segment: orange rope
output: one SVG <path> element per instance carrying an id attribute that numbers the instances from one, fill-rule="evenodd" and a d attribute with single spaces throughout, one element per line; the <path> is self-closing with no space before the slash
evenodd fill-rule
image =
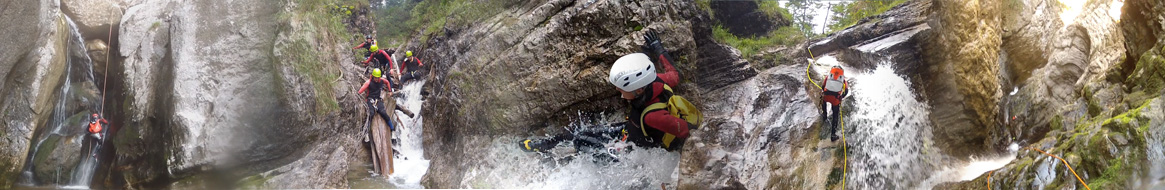
<path id="1" fill-rule="evenodd" d="M 991 171 L 988 173 L 988 177 L 986 181 L 988 190 L 991 190 L 991 185 L 990 187 L 991 182 L 990 181 L 992 174 L 995 171 Z"/>
<path id="2" fill-rule="evenodd" d="M 1058 159 L 1062 161 L 1069 170 L 1073 173 L 1080 183 L 1081 183 L 1087 188 L 1085 189 L 1091 190 L 1090 188 L 1079 176 L 1065 160 L 1059 157 L 1045 152 L 1036 148 L 1032 147 L 1031 149 L 1038 151 L 1042 153 L 1053 157 Z"/>

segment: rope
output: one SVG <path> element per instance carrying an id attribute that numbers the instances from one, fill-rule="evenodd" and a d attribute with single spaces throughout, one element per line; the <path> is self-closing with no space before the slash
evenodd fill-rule
<path id="1" fill-rule="evenodd" d="M 838 112 L 841 130 L 841 135 L 843 151 L 843 169 L 842 184 L 841 182 L 842 189 L 845 189 L 846 179 L 848 167 L 848 153 L 845 135 L 844 120 L 844 112 L 842 112 L 842 105 L 838 105 L 839 114 Z M 816 64 L 816 59 L 811 50 L 807 49 L 813 62 L 807 65 L 806 72 L 806 79 L 818 89 L 822 89 L 822 87 L 813 81 L 809 74 L 810 67 L 814 64 Z M 822 125 L 826 125 L 823 122 Z"/>
<path id="2" fill-rule="evenodd" d="M 987 189 L 990 190 L 991 190 L 991 184 L 990 180 L 992 175 L 994 171 L 990 171 L 988 174 L 987 180 L 986 181 L 987 185 Z"/>
<path id="3" fill-rule="evenodd" d="M 819 89 L 822 89 L 822 87 L 813 81 L 809 74 L 810 69 L 813 64 L 816 64 L 816 60 L 812 52 L 807 48 L 811 57 L 812 60 L 813 58 L 813 62 L 807 65 L 806 70 L 806 77 L 808 80 L 810 82 Z"/>
<path id="4" fill-rule="evenodd" d="M 1080 177 L 1065 160 L 1059 157 L 1045 152 L 1039 149 L 1032 147 L 1031 149 L 1038 151 L 1042 153 L 1058 159 L 1062 161 L 1069 170 L 1070 170 L 1080 183 L 1084 185 L 1086 189 L 1091 190 L 1090 188 Z"/>
<path id="5" fill-rule="evenodd" d="M 844 117 L 845 113 L 841 111 L 842 109 L 841 105 L 840 104 L 838 105 L 839 109 L 839 118 L 841 125 L 841 133 L 843 149 L 843 160 L 844 164 L 843 165 L 842 188 L 843 189 L 845 189 L 846 179 L 846 174 L 848 163 L 848 155 L 847 146 L 845 138 Z"/>
<path id="6" fill-rule="evenodd" d="M 112 64 L 109 60 L 110 60 L 112 48 L 112 28 L 115 24 L 111 21 L 109 28 L 109 33 L 107 39 L 107 46 L 106 55 L 104 76 L 102 90 L 102 95 L 101 102 L 99 105 L 99 112 L 102 113 L 104 112 L 104 107 L 106 91 L 108 84 L 108 75 L 111 75 L 108 71 Z"/>

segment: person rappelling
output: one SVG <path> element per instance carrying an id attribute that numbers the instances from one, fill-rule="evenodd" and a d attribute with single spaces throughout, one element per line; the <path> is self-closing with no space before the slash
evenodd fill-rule
<path id="1" fill-rule="evenodd" d="M 610 126 L 586 128 L 575 132 L 544 139 L 526 139 L 518 141 L 518 145 L 523 151 L 534 152 L 545 152 L 556 147 L 562 141 L 573 140 L 576 146 L 601 144 L 602 142 L 611 141 L 615 137 L 643 148 L 661 148 L 671 151 L 679 151 L 690 134 L 690 131 L 696 129 L 702 123 L 702 115 L 696 107 L 681 96 L 675 94 L 671 87 L 680 84 L 680 74 L 672 65 L 672 58 L 664 48 L 657 34 L 650 30 L 644 37 L 643 53 L 634 53 L 625 55 L 616 60 L 612 66 L 607 80 L 621 94 L 621 98 L 629 103 L 628 121 Z M 656 64 L 662 67 L 663 73 L 656 73 L 657 69 Z"/>
<path id="2" fill-rule="evenodd" d="M 108 126 L 109 122 L 105 119 L 101 117 L 98 113 L 93 113 L 90 118 L 87 129 L 91 136 L 95 141 L 93 150 L 90 151 L 91 157 L 95 157 L 98 149 L 102 143 L 104 138 L 104 131 Z"/>
<path id="3" fill-rule="evenodd" d="M 99 142 L 103 140 L 103 136 L 102 131 L 107 127 L 104 125 L 108 125 L 108 121 L 101 117 L 96 113 L 91 115 L 89 124 L 88 125 L 88 131 L 90 132 L 90 136 L 97 140 Z"/>
<path id="4" fill-rule="evenodd" d="M 830 122 L 830 137 L 831 141 L 835 141 L 839 139 L 837 131 L 840 113 L 841 100 L 848 96 L 848 90 L 849 86 L 848 82 L 844 76 L 844 70 L 839 66 L 834 66 L 830 69 L 828 77 L 823 81 L 821 111 L 822 125 L 826 125 L 826 119 L 828 118 Z M 827 109 L 828 105 L 832 109 Z"/>

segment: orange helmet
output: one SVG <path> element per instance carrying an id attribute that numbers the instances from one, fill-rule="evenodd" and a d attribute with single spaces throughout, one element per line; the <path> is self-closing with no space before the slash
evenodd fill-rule
<path id="1" fill-rule="evenodd" d="M 841 76 L 843 76 L 844 72 L 842 68 L 838 66 L 833 66 L 829 72 L 831 76 L 835 79 L 836 79 Z"/>

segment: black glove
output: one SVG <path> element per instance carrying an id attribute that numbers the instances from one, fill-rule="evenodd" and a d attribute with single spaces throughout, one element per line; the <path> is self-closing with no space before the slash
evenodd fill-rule
<path id="1" fill-rule="evenodd" d="M 657 59 L 658 56 L 663 54 L 667 51 L 663 47 L 660 39 L 655 31 L 649 30 L 644 36 L 644 45 L 642 45 L 643 52 L 647 53 L 651 58 L 653 60 Z"/>

